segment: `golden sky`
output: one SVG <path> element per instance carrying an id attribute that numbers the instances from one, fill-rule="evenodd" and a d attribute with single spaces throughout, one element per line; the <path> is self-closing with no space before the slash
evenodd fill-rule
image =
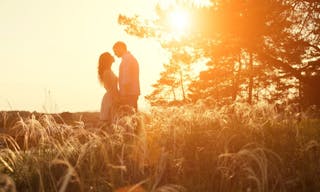
<path id="1" fill-rule="evenodd" d="M 127 43 L 129 51 L 133 53 L 140 63 L 142 94 L 139 106 L 144 107 L 143 95 L 148 94 L 151 90 L 150 84 L 155 83 L 162 68 L 162 64 L 166 59 L 166 54 L 156 41 L 148 39 L 141 39 L 127 35 L 117 23 L 118 14 L 123 13 L 127 15 L 139 14 L 148 17 L 152 17 L 155 0 L 53 0 L 0 0 L 0 21 L 1 25 L 0 36 L 0 66 L 1 70 L 0 81 L 0 110 L 20 110 L 54 112 L 71 111 L 99 111 L 102 97 L 105 91 L 98 83 L 96 67 L 99 55 L 105 51 L 110 51 L 113 55 L 112 48 L 115 41 L 122 40 Z M 120 59 L 116 59 L 113 68 L 117 74 Z"/>

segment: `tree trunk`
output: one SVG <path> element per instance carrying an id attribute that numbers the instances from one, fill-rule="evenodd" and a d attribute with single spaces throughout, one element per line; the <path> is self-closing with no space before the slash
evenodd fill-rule
<path id="1" fill-rule="evenodd" d="M 241 70 L 242 66 L 241 57 L 241 52 L 240 50 L 239 57 L 239 65 L 235 80 L 234 85 L 233 100 L 234 101 L 236 101 L 238 91 L 239 87 L 239 83 Z"/>
<path id="2" fill-rule="evenodd" d="M 186 97 L 185 96 L 185 92 L 183 82 L 183 77 L 182 70 L 179 71 L 180 79 L 180 84 L 182 92 L 183 97 L 183 101 L 185 101 Z"/>
<path id="3" fill-rule="evenodd" d="M 176 96 L 173 85 L 171 88 L 172 88 L 173 98 L 174 96 L 174 101 L 176 101 Z"/>
<path id="4" fill-rule="evenodd" d="M 252 104 L 252 100 L 253 84 L 253 75 L 254 77 L 253 72 L 253 56 L 251 51 L 249 54 L 250 59 L 249 60 L 249 82 L 248 97 L 248 103 L 251 104 Z"/>

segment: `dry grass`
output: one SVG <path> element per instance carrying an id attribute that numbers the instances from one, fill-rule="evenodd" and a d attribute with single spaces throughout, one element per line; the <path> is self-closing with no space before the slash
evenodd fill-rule
<path id="1" fill-rule="evenodd" d="M 27 117 L 18 116 L 13 123 L 9 113 L 1 113 L 2 125 L 4 132 L 0 134 L 0 172 L 13 182 L 18 191 L 93 191 L 140 192 L 149 191 L 153 192 L 214 191 L 228 192 L 249 191 L 267 192 L 272 191 L 317 191 L 320 187 L 320 120 L 314 111 L 298 112 L 289 107 L 279 113 L 274 106 L 260 104 L 253 106 L 242 104 L 235 104 L 230 106 L 207 108 L 199 104 L 195 106 L 160 108 L 153 108 L 148 114 L 140 113 L 122 112 L 121 116 L 115 116 L 112 125 L 98 124 L 93 121 L 85 121 L 81 118 L 71 121 L 62 117 L 56 118 L 51 115 L 31 115 Z"/>

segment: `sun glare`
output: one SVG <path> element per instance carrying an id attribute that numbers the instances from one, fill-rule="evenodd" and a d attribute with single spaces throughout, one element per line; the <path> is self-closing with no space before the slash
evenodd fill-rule
<path id="1" fill-rule="evenodd" d="M 213 5 L 211 4 L 213 4 L 211 0 L 193 0 L 194 5 L 195 5 L 199 7 L 208 7 Z"/>
<path id="2" fill-rule="evenodd" d="M 180 10 L 175 10 L 170 13 L 169 18 L 170 25 L 174 33 L 175 32 L 176 32 L 180 34 L 185 32 L 187 29 L 190 23 L 189 22 L 189 16 L 187 11 L 179 9 Z"/>

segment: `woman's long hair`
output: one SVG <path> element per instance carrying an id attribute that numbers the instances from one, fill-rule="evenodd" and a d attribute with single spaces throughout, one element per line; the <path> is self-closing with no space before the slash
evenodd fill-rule
<path id="1" fill-rule="evenodd" d="M 99 58 L 98 71 L 98 77 L 101 84 L 103 84 L 103 76 L 104 72 L 108 69 L 111 69 L 111 66 L 114 61 L 114 57 L 108 52 L 104 52 L 106 53 L 102 53 Z"/>

